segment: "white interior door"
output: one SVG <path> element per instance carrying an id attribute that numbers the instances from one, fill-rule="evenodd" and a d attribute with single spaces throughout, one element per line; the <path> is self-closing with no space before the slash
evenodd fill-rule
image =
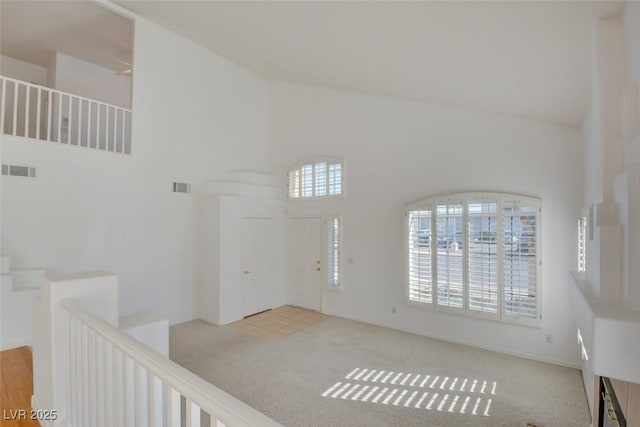
<path id="1" fill-rule="evenodd" d="M 309 218 L 290 218 L 288 228 L 288 278 L 291 304 L 315 310 L 321 311 L 323 274 L 326 270 L 323 264 L 322 249 L 322 219 L 317 217 Z"/>
<path id="2" fill-rule="evenodd" d="M 271 249 L 273 224 L 271 218 L 244 218 L 243 235 L 243 316 L 254 314 L 271 308 L 271 301 L 273 281 L 273 255 Z"/>

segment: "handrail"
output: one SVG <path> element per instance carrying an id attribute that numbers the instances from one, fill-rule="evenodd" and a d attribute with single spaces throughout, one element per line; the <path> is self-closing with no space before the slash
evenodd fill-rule
<path id="1" fill-rule="evenodd" d="M 211 384 L 144 345 L 103 320 L 94 316 L 85 310 L 73 300 L 66 299 L 59 302 L 60 306 L 95 332 L 156 377 L 170 386 L 187 399 L 198 406 L 207 413 L 213 415 L 227 426 L 239 425 L 246 426 L 280 426 L 280 424 L 243 402 Z"/>

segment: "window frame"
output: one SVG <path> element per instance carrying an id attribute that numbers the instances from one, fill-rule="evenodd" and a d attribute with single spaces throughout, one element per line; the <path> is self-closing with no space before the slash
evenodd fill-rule
<path id="1" fill-rule="evenodd" d="M 286 177 L 286 196 L 288 200 L 293 201 L 308 200 L 337 199 L 344 198 L 345 192 L 345 164 L 343 159 L 339 157 L 327 156 L 318 156 L 305 159 L 296 163 L 289 168 Z M 293 197 L 291 195 L 291 174 L 301 171 L 307 166 L 311 166 L 313 170 L 312 174 L 311 195 L 307 196 L 300 195 Z M 316 164 L 326 163 L 327 169 L 324 195 L 315 195 L 316 191 L 316 177 L 315 170 Z M 330 178 L 329 167 L 336 164 L 340 164 L 340 184 L 341 192 L 338 194 L 330 194 Z"/>
<path id="2" fill-rule="evenodd" d="M 454 314 L 477 319 L 493 320 L 498 322 L 540 328 L 542 324 L 542 255 L 541 250 L 542 222 L 541 199 L 534 197 L 510 193 L 488 192 L 465 192 L 439 195 L 431 197 L 406 205 L 405 210 L 404 232 L 405 252 L 405 303 L 410 306 L 436 312 Z M 532 317 L 507 315 L 505 308 L 504 250 L 504 202 L 521 202 L 536 208 L 536 232 L 535 236 L 536 272 L 536 317 Z M 497 202 L 497 226 L 496 233 L 498 237 L 496 252 L 498 293 L 498 304 L 496 313 L 470 309 L 469 292 L 469 204 L 480 203 L 484 200 Z M 437 205 L 451 202 L 462 202 L 462 247 L 461 251 L 463 275 L 463 302 L 462 307 L 451 307 L 438 304 L 438 237 L 437 223 L 438 219 Z M 431 234 L 430 238 L 431 258 L 431 302 L 424 302 L 410 300 L 410 246 L 410 226 L 409 221 L 410 211 L 431 210 Z"/>
<path id="3" fill-rule="evenodd" d="M 578 247 L 577 272 L 585 274 L 586 272 L 586 247 L 587 243 L 588 223 L 587 215 L 581 215 L 578 221 Z"/>

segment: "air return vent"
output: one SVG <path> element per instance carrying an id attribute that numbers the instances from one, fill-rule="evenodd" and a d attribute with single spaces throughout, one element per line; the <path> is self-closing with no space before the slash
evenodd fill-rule
<path id="1" fill-rule="evenodd" d="M 18 176 L 36 178 L 36 168 L 27 166 L 2 164 L 2 175 Z"/>
<path id="2" fill-rule="evenodd" d="M 191 193 L 191 185 L 187 183 L 175 182 L 173 184 L 173 192 L 184 193 Z"/>

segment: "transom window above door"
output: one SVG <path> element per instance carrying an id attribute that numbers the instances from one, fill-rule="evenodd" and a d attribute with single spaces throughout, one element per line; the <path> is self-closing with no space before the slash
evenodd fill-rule
<path id="1" fill-rule="evenodd" d="M 288 194 L 289 198 L 311 198 L 340 197 L 343 193 L 343 163 L 341 159 L 324 157 L 309 160 L 289 171 L 288 176 Z"/>

